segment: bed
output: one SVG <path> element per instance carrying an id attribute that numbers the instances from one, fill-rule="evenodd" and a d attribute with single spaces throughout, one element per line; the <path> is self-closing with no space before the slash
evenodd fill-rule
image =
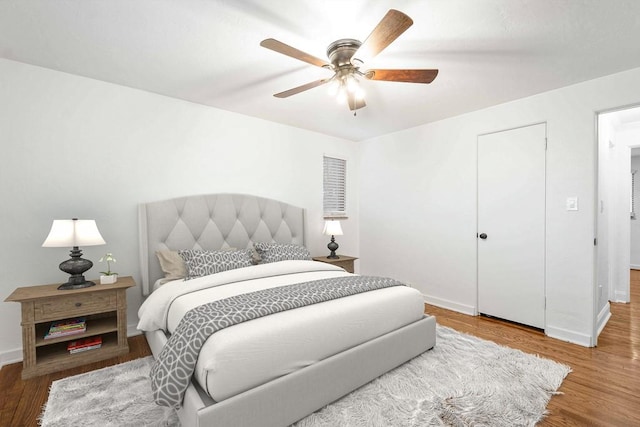
<path id="1" fill-rule="evenodd" d="M 435 317 L 424 315 L 422 298 L 417 291 L 405 286 L 393 286 L 281 312 L 235 325 L 219 331 L 204 343 L 178 413 L 182 426 L 287 426 L 330 403 L 427 350 L 435 346 Z M 233 269 L 188 280 L 167 280 L 156 255 L 156 251 L 198 250 L 238 252 L 261 244 L 265 246 L 305 246 L 304 209 L 282 202 L 243 194 L 213 194 L 185 197 L 143 204 L 139 208 L 139 228 L 142 290 L 147 298 L 141 307 L 139 328 L 144 331 L 154 356 L 158 358 L 179 323 L 181 315 L 204 301 L 216 300 L 319 280 L 359 280 L 339 267 L 295 257 Z"/>

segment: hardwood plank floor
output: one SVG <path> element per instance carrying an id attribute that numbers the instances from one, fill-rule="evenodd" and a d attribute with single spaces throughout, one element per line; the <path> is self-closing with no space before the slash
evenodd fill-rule
<path id="1" fill-rule="evenodd" d="M 22 363 L 17 363 L 4 366 L 0 371 L 0 427 L 33 427 L 38 426 L 38 419 L 48 398 L 49 388 L 53 381 L 70 376 L 79 374 L 132 360 L 138 358 L 150 355 L 151 351 L 143 335 L 128 338 L 130 350 L 128 354 L 70 369 L 25 380 L 21 380 Z"/>
<path id="2" fill-rule="evenodd" d="M 439 324 L 530 353 L 539 355 L 570 365 L 573 371 L 564 381 L 559 391 L 563 393 L 552 398 L 548 407 L 549 415 L 541 422 L 540 426 L 640 426 L 640 271 L 631 271 L 631 304 L 612 304 L 612 317 L 600 336 L 597 348 L 586 348 L 547 337 L 543 333 L 506 322 L 482 317 L 474 317 L 427 305 L 426 312 L 436 315 Z M 151 354 L 144 336 L 129 337 L 130 353 L 127 355 L 23 381 L 21 377 L 21 363 L 4 366 L 0 371 L 0 426 L 38 426 L 37 420 L 48 397 L 48 391 L 52 381 L 131 360 Z"/>
<path id="3" fill-rule="evenodd" d="M 533 354 L 552 359 L 570 366 L 572 370 L 559 389 L 562 394 L 553 397 L 548 406 L 549 415 L 538 425 L 545 426 L 640 426 L 640 271 L 631 270 L 631 304 L 611 304 L 612 317 L 598 338 L 598 347 L 586 348 L 547 337 L 543 333 L 496 319 L 469 316 L 427 305 L 426 312 L 435 315 L 439 324 Z"/>

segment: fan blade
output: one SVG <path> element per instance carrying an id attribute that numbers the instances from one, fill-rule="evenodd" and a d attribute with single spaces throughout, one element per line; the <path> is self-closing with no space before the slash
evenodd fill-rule
<path id="1" fill-rule="evenodd" d="M 370 59 L 377 55 L 389 45 L 413 24 L 412 18 L 397 10 L 391 9 L 387 13 L 362 44 L 353 57 L 359 59 L 365 63 Z"/>
<path id="2" fill-rule="evenodd" d="M 282 92 L 275 94 L 274 93 L 274 97 L 281 98 L 285 98 L 299 93 L 313 88 L 321 85 L 326 83 L 331 79 L 323 79 L 317 81 L 311 82 Z"/>
<path id="3" fill-rule="evenodd" d="M 325 61 L 299 50 L 281 42 L 271 38 L 263 40 L 260 44 L 261 46 L 274 51 L 319 67 L 329 67 L 329 64 Z"/>
<path id="4" fill-rule="evenodd" d="M 427 84 L 432 82 L 438 74 L 438 69 L 401 70 L 387 69 L 372 69 L 366 71 L 365 74 L 366 78 L 373 80 L 392 81 L 398 82 L 419 83 L 423 83 Z"/>

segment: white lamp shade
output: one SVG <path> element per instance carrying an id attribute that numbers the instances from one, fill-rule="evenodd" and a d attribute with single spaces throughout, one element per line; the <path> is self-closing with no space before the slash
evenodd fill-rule
<path id="1" fill-rule="evenodd" d="M 70 220 L 54 220 L 49 234 L 42 245 L 44 247 L 65 247 L 101 245 L 106 243 L 98 230 L 95 220 L 84 220 L 72 219 Z"/>
<path id="2" fill-rule="evenodd" d="M 336 220 L 327 220 L 325 223 L 323 234 L 328 235 L 343 235 L 343 232 L 341 226 L 340 221 Z"/>

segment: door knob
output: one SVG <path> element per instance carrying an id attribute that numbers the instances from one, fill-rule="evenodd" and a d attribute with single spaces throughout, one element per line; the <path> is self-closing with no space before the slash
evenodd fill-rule
<path id="1" fill-rule="evenodd" d="M 484 240 L 485 239 L 487 238 L 487 234 L 485 233 L 481 233 L 479 236 L 480 238 Z"/>

